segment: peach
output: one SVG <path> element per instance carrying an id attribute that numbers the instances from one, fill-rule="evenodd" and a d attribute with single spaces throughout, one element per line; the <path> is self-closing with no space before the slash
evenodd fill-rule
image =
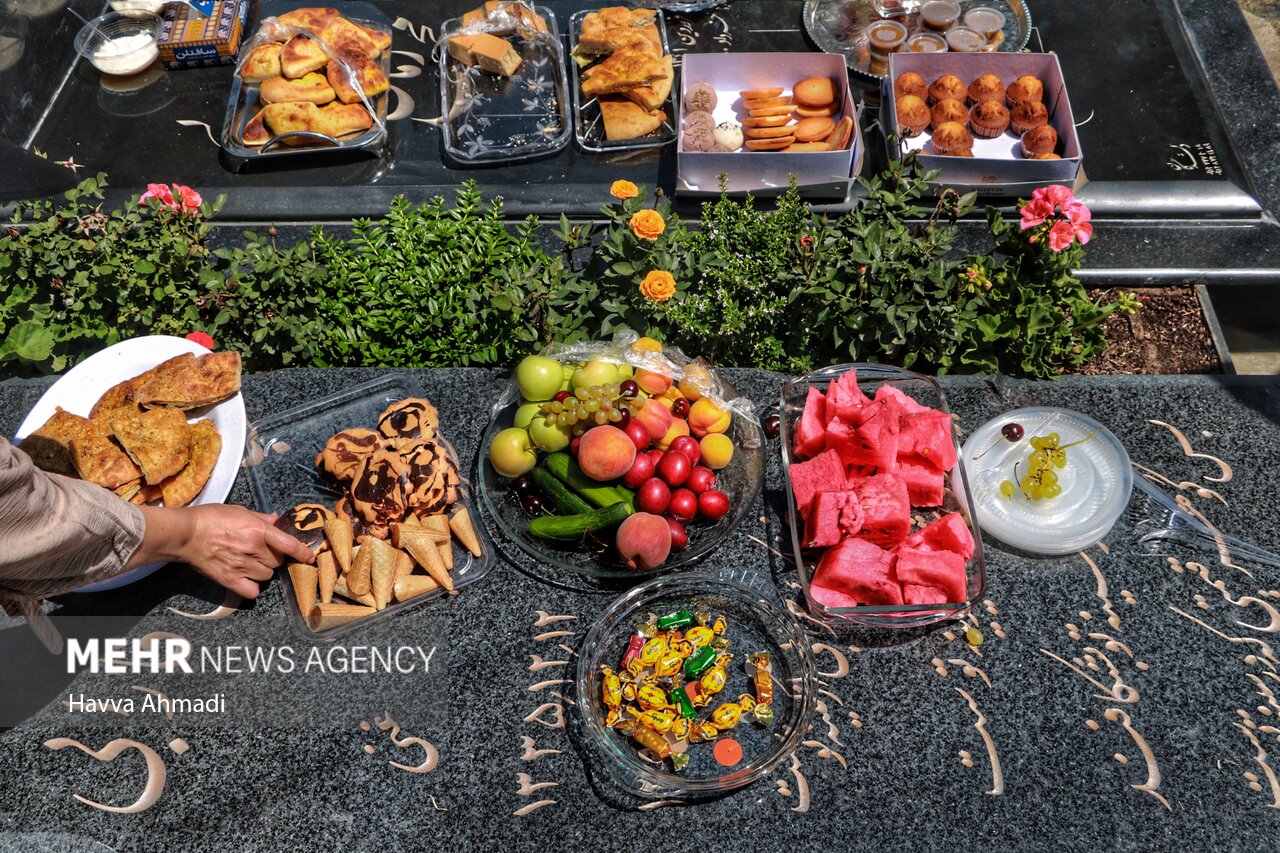
<path id="1" fill-rule="evenodd" d="M 658 440 L 657 447 L 663 451 L 667 451 L 675 439 L 681 436 L 687 436 L 691 433 L 687 422 L 679 418 L 675 418 L 672 423 L 666 434 Z"/>
<path id="2" fill-rule="evenodd" d="M 692 402 L 700 399 L 711 385 L 710 371 L 704 366 L 693 362 L 685 367 L 683 378 L 678 382 L 678 387 L 685 397 Z"/>
<path id="3" fill-rule="evenodd" d="M 672 541 L 671 528 L 662 516 L 638 511 L 624 520 L 619 526 L 616 533 L 616 545 L 619 555 L 629 568 L 640 570 L 650 570 L 661 566 L 670 554 Z"/>
<path id="4" fill-rule="evenodd" d="M 641 337 L 631 344 L 631 350 L 635 352 L 663 352 L 663 346 L 661 342 L 651 337 Z"/>
<path id="5" fill-rule="evenodd" d="M 728 465 L 734 455 L 734 445 L 732 439 L 725 435 L 717 433 L 707 435 L 701 439 L 700 448 L 703 463 L 713 469 L 721 469 Z"/>
<path id="6" fill-rule="evenodd" d="M 577 460 L 584 473 L 593 479 L 600 481 L 609 481 L 622 477 L 632 466 L 637 451 L 634 443 L 624 431 L 611 425 L 594 426 L 582 435 L 578 451 Z"/>
<path id="7" fill-rule="evenodd" d="M 671 377 L 643 368 L 638 368 L 634 377 L 640 388 L 649 394 L 655 396 L 662 394 L 672 387 L 672 381 Z"/>
<path id="8" fill-rule="evenodd" d="M 730 425 L 732 417 L 730 412 L 721 409 L 709 399 L 704 397 L 694 402 L 689 411 L 688 422 L 694 435 L 700 437 L 714 433 L 724 433 Z"/>
<path id="9" fill-rule="evenodd" d="M 674 417 L 671 412 L 659 400 L 651 398 L 646 400 L 642 408 L 632 418 L 639 421 L 648 429 L 651 438 L 656 441 L 662 438 L 670 428 Z M 593 431 L 589 429 L 588 434 Z"/>

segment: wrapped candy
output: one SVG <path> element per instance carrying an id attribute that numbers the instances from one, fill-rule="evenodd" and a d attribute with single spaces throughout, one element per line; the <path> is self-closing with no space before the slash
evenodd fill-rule
<path id="1" fill-rule="evenodd" d="M 671 690 L 670 701 L 672 706 L 674 706 L 680 717 L 687 720 L 691 720 L 696 718 L 697 712 L 692 700 L 687 691 L 682 687 Z"/>
<path id="2" fill-rule="evenodd" d="M 737 702 L 725 702 L 712 713 L 712 723 L 720 732 L 735 727 L 741 718 L 742 708 Z"/>
<path id="3" fill-rule="evenodd" d="M 684 661 L 684 671 L 686 675 L 692 678 L 698 677 L 716 663 L 717 654 L 715 649 L 709 646 L 701 648 L 690 657 Z"/>
<path id="4" fill-rule="evenodd" d="M 686 753 L 679 754 L 674 754 L 671 756 L 673 769 L 679 772 L 684 770 L 688 765 L 690 761 L 690 756 Z"/>
<path id="5" fill-rule="evenodd" d="M 699 682 L 700 692 L 703 704 L 707 701 L 710 696 L 723 690 L 727 682 L 727 674 L 724 668 L 719 666 L 713 666 L 703 674 Z"/>
<path id="6" fill-rule="evenodd" d="M 654 683 L 640 685 L 636 692 L 636 700 L 643 710 L 662 710 L 668 706 L 668 700 L 664 691 Z"/>
<path id="7" fill-rule="evenodd" d="M 689 739 L 691 743 L 697 743 L 710 741 L 719 736 L 719 729 L 712 723 L 704 722 L 695 724 L 691 728 Z"/>
<path id="8" fill-rule="evenodd" d="M 607 667 L 602 666 L 602 699 L 605 705 L 613 710 L 621 705 L 623 691 L 621 682 L 617 674 Z"/>
<path id="9" fill-rule="evenodd" d="M 637 727 L 632 735 L 633 739 L 643 748 L 648 749 L 660 760 L 671 756 L 672 752 L 671 746 L 664 737 L 656 731 L 642 725 Z"/>
<path id="10" fill-rule="evenodd" d="M 700 648 L 708 645 L 714 640 L 716 636 L 712 630 L 704 626 L 693 626 L 685 634 L 684 639 L 695 648 Z"/>
<path id="11" fill-rule="evenodd" d="M 645 644 L 645 638 L 638 632 L 631 636 L 627 647 L 622 658 L 620 666 L 621 669 L 627 669 L 632 661 L 638 659 Z"/>
<path id="12" fill-rule="evenodd" d="M 689 610 L 678 610 L 658 618 L 657 623 L 658 630 L 662 631 L 683 628 L 694 624 L 694 616 Z"/>
<path id="13" fill-rule="evenodd" d="M 656 636 L 646 642 L 641 651 L 639 659 L 644 666 L 652 666 L 656 664 L 660 658 L 669 651 L 667 640 L 664 636 Z"/>
<path id="14" fill-rule="evenodd" d="M 678 652 L 673 651 L 669 651 L 655 663 L 655 672 L 658 677 L 670 677 L 675 675 L 680 672 L 682 665 L 686 663 L 686 659 L 680 656 Z"/>
<path id="15" fill-rule="evenodd" d="M 754 652 L 748 656 L 748 664 L 753 671 L 752 675 L 755 694 L 755 699 L 758 704 L 770 704 L 773 696 L 773 684 L 771 668 L 771 655 L 766 651 Z"/>

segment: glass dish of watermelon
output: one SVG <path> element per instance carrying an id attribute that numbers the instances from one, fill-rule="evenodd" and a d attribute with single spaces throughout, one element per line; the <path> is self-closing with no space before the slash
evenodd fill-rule
<path id="1" fill-rule="evenodd" d="M 654 579 L 627 592 L 613 602 L 587 634 L 580 649 L 576 671 L 574 721 L 582 735 L 581 742 L 612 781 L 633 794 L 649 799 L 707 797 L 723 794 L 760 780 L 785 761 L 801 745 L 816 706 L 816 674 L 810 643 L 798 621 L 782 608 L 769 581 L 743 569 L 712 572 L 697 572 Z M 662 616 L 684 611 L 723 620 L 726 649 L 733 658 L 724 667 L 723 687 L 697 713 L 698 721 L 712 720 L 716 706 L 758 691 L 747 663 L 754 653 L 767 652 L 770 659 L 772 721 L 760 722 L 746 715 L 709 742 L 688 743 L 678 754 L 684 756 L 679 771 L 671 757 L 656 761 L 622 725 L 606 725 L 611 709 L 606 698 L 606 670 L 621 670 L 631 640 L 644 625 L 660 625 Z M 678 676 L 651 680 L 666 690 L 680 689 Z M 717 747 L 726 739 L 735 742 L 729 761 Z"/>
<path id="2" fill-rule="evenodd" d="M 973 522 L 971 495 L 953 423 L 941 386 L 932 377 L 885 365 L 855 364 L 827 367 L 788 382 L 782 389 L 781 438 L 792 544 L 809 611 L 826 620 L 892 628 L 916 627 L 963 614 L 984 594 L 985 572 L 980 538 Z"/>

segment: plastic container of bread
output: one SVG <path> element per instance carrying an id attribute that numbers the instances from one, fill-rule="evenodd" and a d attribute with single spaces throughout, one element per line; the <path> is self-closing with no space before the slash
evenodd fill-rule
<path id="1" fill-rule="evenodd" d="M 260 512 L 283 513 L 300 503 L 317 503 L 332 507 L 343 495 L 342 487 L 317 468 L 315 459 L 330 437 L 341 431 L 354 428 L 375 429 L 380 414 L 391 404 L 410 397 L 432 397 L 411 377 L 404 374 L 392 374 L 315 401 L 261 419 L 250 427 L 243 463 Z M 475 557 L 454 540 L 452 547 L 454 565 L 450 575 L 457 590 L 462 590 L 484 578 L 494 565 L 493 547 L 472 501 L 470 485 L 458 463 L 455 451 L 445 438 L 450 424 L 443 423 L 435 442 L 445 450 L 459 474 L 458 496 L 450 511 L 466 507 L 473 521 L 481 553 Z M 439 588 L 406 600 L 389 604 L 386 608 L 364 618 L 329 630 L 313 631 L 303 619 L 288 575 L 283 568 L 281 579 L 293 623 L 300 634 L 311 639 L 327 639 L 347 634 L 373 622 L 390 618 L 443 597 L 447 592 Z"/>

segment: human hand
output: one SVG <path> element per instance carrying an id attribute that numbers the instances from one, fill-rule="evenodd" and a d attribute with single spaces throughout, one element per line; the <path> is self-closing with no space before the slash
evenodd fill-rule
<path id="1" fill-rule="evenodd" d="M 147 525 L 143 542 L 126 568 L 160 560 L 185 562 L 222 586 L 246 599 L 256 598 L 260 591 L 258 584 L 270 579 L 276 567 L 287 561 L 311 563 L 315 557 L 304 544 L 273 526 L 277 516 L 254 512 L 238 505 L 210 504 L 176 509 L 141 507 Z"/>

